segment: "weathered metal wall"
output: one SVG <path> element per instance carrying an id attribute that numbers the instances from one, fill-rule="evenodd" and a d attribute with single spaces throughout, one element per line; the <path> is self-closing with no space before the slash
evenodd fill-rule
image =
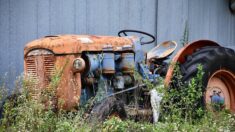
<path id="1" fill-rule="evenodd" d="M 1 76 L 8 72 L 7 78 L 7 82 L 13 82 L 16 78 L 16 76 L 23 72 L 23 48 L 26 43 L 33 40 L 47 35 L 62 34 L 86 34 L 109 35 L 116 35 L 119 30 L 127 28 L 132 29 L 143 30 L 156 35 L 156 10 L 157 0 L 0 0 L 0 71 L 0 76 Z M 148 49 L 152 47 L 151 45 L 144 47 Z"/>
<path id="2" fill-rule="evenodd" d="M 230 13 L 228 9 L 228 0 L 143 0 L 0 0 L 0 76 L 1 76 L 8 72 L 8 82 L 12 82 L 15 80 L 16 76 L 23 72 L 23 49 L 25 44 L 30 41 L 47 35 L 56 34 L 87 34 L 110 35 L 116 35 L 119 30 L 127 28 L 141 30 L 155 34 L 158 42 L 162 42 L 166 40 L 175 40 L 179 43 L 182 38 L 185 25 L 185 22 L 188 21 L 189 29 L 189 40 L 204 39 L 212 39 L 224 45 L 235 49 L 235 16 Z M 146 51 L 154 45 L 144 47 Z"/>
<path id="3" fill-rule="evenodd" d="M 235 13 L 233 16 L 228 7 L 228 0 L 177 0 L 177 2 L 172 0 L 158 0 L 158 6 L 157 29 L 158 43 L 167 40 L 175 40 L 179 43 L 182 38 L 185 27 L 185 23 L 188 22 L 189 37 L 189 41 L 192 41 L 200 39 L 210 39 L 215 41 L 221 44 L 221 45 L 235 49 Z"/>

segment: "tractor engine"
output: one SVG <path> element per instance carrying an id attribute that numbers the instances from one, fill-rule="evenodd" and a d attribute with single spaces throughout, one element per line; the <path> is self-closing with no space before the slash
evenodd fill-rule
<path id="1" fill-rule="evenodd" d="M 125 88 L 133 86 L 135 82 L 134 78 L 135 64 L 135 54 L 132 52 L 115 53 L 113 52 L 106 52 L 102 53 L 83 53 L 82 58 L 83 58 L 85 63 L 81 60 L 78 60 L 74 62 L 74 67 L 80 69 L 80 67 L 84 67 L 83 64 L 87 65 L 85 66 L 84 71 L 82 75 L 82 85 L 84 86 L 82 89 L 82 101 L 86 102 L 90 97 L 94 96 L 99 87 L 99 83 L 102 81 L 104 82 L 104 86 L 102 86 L 107 93 L 107 95 L 113 94 L 115 90 L 116 91 L 119 91 L 124 89 Z"/>

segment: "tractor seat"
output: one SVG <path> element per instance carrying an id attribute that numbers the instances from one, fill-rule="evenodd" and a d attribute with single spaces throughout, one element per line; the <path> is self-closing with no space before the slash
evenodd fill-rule
<path id="1" fill-rule="evenodd" d="M 166 41 L 158 45 L 152 49 L 147 53 L 147 60 L 155 60 L 164 59 L 171 55 L 175 50 L 177 46 L 177 43 L 174 41 Z"/>

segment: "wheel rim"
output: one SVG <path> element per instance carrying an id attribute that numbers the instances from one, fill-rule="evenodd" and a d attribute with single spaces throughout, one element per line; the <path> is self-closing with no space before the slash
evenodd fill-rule
<path id="1" fill-rule="evenodd" d="M 223 98 L 224 102 L 222 107 L 223 107 L 232 111 L 235 112 L 235 96 L 234 98 L 235 92 L 235 75 L 229 71 L 225 70 L 218 70 L 210 77 L 208 82 L 206 91 L 205 96 L 205 101 L 207 105 L 207 108 L 211 110 L 211 105 L 213 101 L 212 100 L 214 99 L 212 99 L 214 95 L 218 95 L 219 97 Z"/>

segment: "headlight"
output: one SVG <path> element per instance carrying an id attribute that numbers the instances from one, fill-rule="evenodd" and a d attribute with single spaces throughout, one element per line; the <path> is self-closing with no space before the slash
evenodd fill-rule
<path id="1" fill-rule="evenodd" d="M 85 61 L 81 58 L 76 58 L 73 63 L 73 67 L 76 72 L 80 72 L 84 70 L 85 68 Z"/>

